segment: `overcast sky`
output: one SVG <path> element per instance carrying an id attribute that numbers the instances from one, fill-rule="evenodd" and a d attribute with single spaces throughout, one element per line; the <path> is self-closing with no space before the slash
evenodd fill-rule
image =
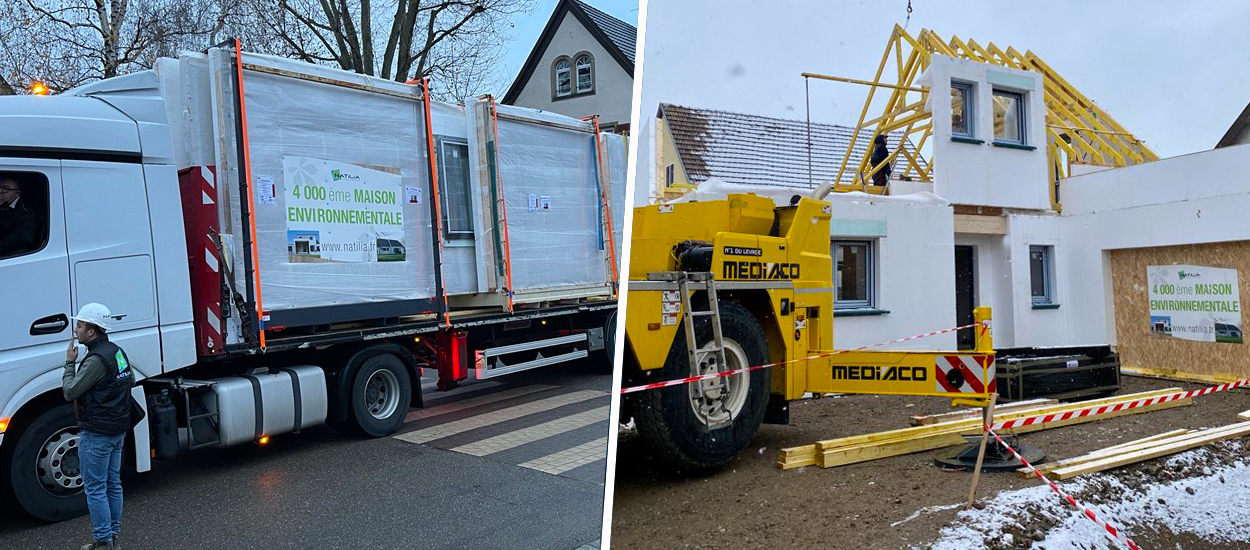
<path id="1" fill-rule="evenodd" d="M 1212 148 L 1250 100 L 1250 44 L 1243 37 L 1250 14 L 1250 2 L 1105 0 L 997 1 L 912 0 L 914 10 L 906 29 L 913 35 L 928 27 L 947 40 L 952 36 L 1032 51 L 1163 158 Z M 872 80 L 895 23 L 905 24 L 907 0 L 678 0 L 652 0 L 648 3 L 642 72 L 641 125 L 653 117 L 660 102 L 800 119 L 804 118 L 804 71 Z M 868 90 L 866 86 L 812 80 L 813 121 L 855 125 Z"/>
<path id="2" fill-rule="evenodd" d="M 501 74 L 506 75 L 506 80 L 495 95 L 502 97 L 515 78 L 537 41 L 539 36 L 558 3 L 558 0 L 540 0 L 535 3 L 535 9 L 529 14 L 520 14 L 513 18 L 513 38 L 508 45 L 502 60 Z M 583 0 L 588 4 L 602 11 L 610 14 L 637 27 L 639 14 L 639 0 Z"/>

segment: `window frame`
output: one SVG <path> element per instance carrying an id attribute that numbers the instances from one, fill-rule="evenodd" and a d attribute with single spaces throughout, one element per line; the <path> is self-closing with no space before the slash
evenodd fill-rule
<path id="1" fill-rule="evenodd" d="M 573 96 L 575 91 L 575 86 L 572 60 L 567 56 L 560 56 L 552 63 L 552 88 L 553 98 L 559 99 Z M 559 85 L 561 72 L 567 73 L 569 85 L 568 91 L 561 93 Z M 563 68 L 560 67 L 562 62 L 568 65 Z"/>
<path id="2" fill-rule="evenodd" d="M 446 186 L 449 181 L 446 170 L 448 154 L 446 146 L 453 145 L 464 147 L 467 160 L 468 146 L 468 141 L 462 138 L 446 136 L 437 136 L 436 145 L 439 158 L 438 168 L 439 172 L 440 192 L 438 198 L 441 202 L 443 218 L 440 222 L 444 236 L 450 240 L 475 240 L 475 226 L 473 218 L 472 185 L 470 174 L 466 172 L 464 184 L 465 198 L 465 205 L 468 209 L 467 221 L 469 225 L 469 230 L 453 230 L 450 226 L 450 215 L 448 187 Z"/>
<path id="3" fill-rule="evenodd" d="M 51 190 L 51 181 L 47 172 L 35 169 L 0 170 L 0 177 L 16 174 L 20 176 L 13 178 L 17 181 L 20 191 L 19 203 L 28 206 L 42 202 L 43 212 L 36 211 L 37 224 L 36 228 L 38 240 L 33 248 L 8 255 L 0 255 L 0 261 L 4 261 L 36 254 L 45 250 L 50 242 L 52 230 L 51 224 L 52 210 L 51 201 L 53 197 Z M 33 199 L 30 190 L 31 185 L 42 185 L 42 194 L 40 199 Z"/>
<path id="4" fill-rule="evenodd" d="M 675 176 L 675 163 L 669 163 L 665 168 L 665 187 L 671 187 L 676 183 Z"/>
<path id="5" fill-rule="evenodd" d="M 955 130 L 953 125 L 954 121 L 952 107 L 951 119 L 952 123 L 951 132 L 951 137 L 959 137 L 972 139 L 976 139 L 976 88 L 974 83 L 956 80 L 952 80 L 950 86 L 953 93 L 957 89 L 962 91 L 964 104 L 963 111 L 963 119 L 966 130 L 965 132 L 959 132 Z"/>
<path id="6" fill-rule="evenodd" d="M 992 99 L 998 96 L 1011 97 L 1016 100 L 1017 131 L 1019 136 L 1019 140 L 997 136 L 997 124 L 995 124 L 994 143 L 1028 146 L 1027 126 L 1027 108 L 1026 104 L 1027 92 L 1018 91 L 996 87 L 991 89 L 991 102 L 993 109 L 992 116 L 997 112 L 997 105 Z"/>
<path id="7" fill-rule="evenodd" d="M 1029 261 L 1030 285 L 1031 305 L 1036 306 L 1051 306 L 1057 304 L 1055 287 L 1054 250 L 1053 245 L 1029 245 Z M 1042 296 L 1033 295 L 1033 255 L 1036 251 L 1041 253 L 1043 284 L 1044 291 Z"/>
<path id="8" fill-rule="evenodd" d="M 870 310 L 877 308 L 876 291 L 876 278 L 877 274 L 876 265 L 876 241 L 864 239 L 845 239 L 835 238 L 831 240 L 834 281 L 834 311 L 861 310 Z M 837 255 L 837 248 L 843 245 L 865 246 L 865 270 L 867 274 L 865 294 L 866 299 L 860 300 L 843 300 L 838 290 L 839 270 Z"/>
<path id="9" fill-rule="evenodd" d="M 595 73 L 594 69 L 595 61 L 593 56 L 588 52 L 581 52 L 575 56 L 572 64 L 573 72 L 573 95 L 587 95 L 594 94 L 595 90 Z M 579 62 L 584 58 L 589 62 L 585 65 L 589 84 L 586 89 L 582 89 L 581 84 L 581 70 L 583 66 Z"/>

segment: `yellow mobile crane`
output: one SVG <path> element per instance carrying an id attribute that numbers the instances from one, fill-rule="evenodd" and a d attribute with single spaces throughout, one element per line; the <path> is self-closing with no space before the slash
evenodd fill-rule
<path id="1" fill-rule="evenodd" d="M 772 200 L 752 194 L 731 194 L 724 200 L 648 206 L 635 209 L 629 279 L 623 388 L 774 363 L 778 366 L 628 394 L 622 397 L 622 423 L 632 417 L 643 440 L 672 462 L 699 467 L 722 466 L 745 447 L 762 422 L 788 423 L 788 402 L 809 393 L 867 393 L 949 397 L 962 404 L 986 405 L 994 391 L 994 365 L 989 308 L 977 308 L 975 351 L 833 351 L 834 270 L 830 254 L 831 204 L 814 198 L 797 198 L 790 206 L 776 207 Z"/>

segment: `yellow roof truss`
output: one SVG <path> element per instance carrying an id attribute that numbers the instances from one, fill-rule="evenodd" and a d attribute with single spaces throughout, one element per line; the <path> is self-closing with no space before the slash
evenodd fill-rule
<path id="1" fill-rule="evenodd" d="M 983 46 L 973 39 L 964 40 L 954 36 L 945 41 L 932 30 L 922 29 L 915 38 L 896 24 L 875 76 L 871 82 L 805 72 L 805 77 L 865 84 L 871 87 L 837 177 L 838 182 L 848 168 L 860 175 L 858 181 L 867 182 L 888 163 L 895 167 L 898 155 L 912 156 L 904 147 L 897 147 L 884 162 L 875 166 L 870 165 L 871 147 L 865 148 L 863 155 L 851 164 L 855 141 L 863 129 L 874 128 L 874 136 L 900 130 L 915 144 L 915 151 L 921 151 L 932 136 L 932 116 L 924 109 L 930 91 L 916 82 L 928 67 L 934 54 L 1036 72 L 1043 75 L 1048 158 L 1056 179 L 1068 177 L 1073 164 L 1118 167 L 1159 160 L 1155 153 L 1031 51 L 1020 52 L 1013 47 L 1001 48 L 992 42 Z M 918 181 L 931 182 L 934 159 L 930 156 L 923 168 L 911 157 L 905 172 L 892 175 Z M 1060 207 L 1051 185 L 1051 200 L 1055 208 Z M 869 119 L 869 113 L 881 113 Z"/>

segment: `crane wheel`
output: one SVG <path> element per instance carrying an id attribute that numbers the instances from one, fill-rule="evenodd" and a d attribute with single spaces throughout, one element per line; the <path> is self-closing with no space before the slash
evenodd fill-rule
<path id="1" fill-rule="evenodd" d="M 642 392 L 632 401 L 631 407 L 639 434 L 647 444 L 664 458 L 676 464 L 696 468 L 712 468 L 724 465 L 746 447 L 762 422 L 769 396 L 769 371 L 758 370 L 724 378 L 696 388 L 693 383 Z M 738 304 L 722 301 L 719 306 L 727 363 L 722 372 L 765 363 L 769 360 L 763 329 L 750 313 Z M 678 332 L 662 369 L 654 376 L 654 380 L 671 380 L 705 372 L 691 372 L 683 327 Z M 698 343 L 708 342 L 713 337 L 709 318 L 699 318 L 695 323 Z"/>

